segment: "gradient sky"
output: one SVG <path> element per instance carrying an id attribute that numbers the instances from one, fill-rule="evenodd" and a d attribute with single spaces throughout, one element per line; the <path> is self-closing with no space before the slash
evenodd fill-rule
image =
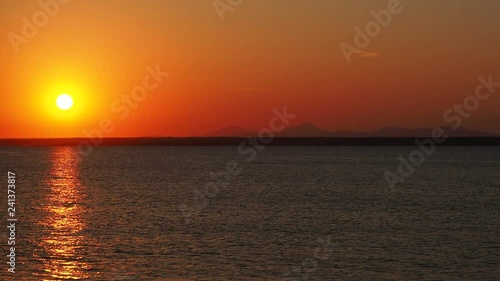
<path id="1" fill-rule="evenodd" d="M 401 1 L 403 9 L 364 50 L 372 56 L 352 56 L 352 63 L 347 63 L 339 47 L 340 42 L 353 43 L 355 25 L 362 27 L 373 18 L 369 11 L 386 9 L 388 0 L 245 0 L 220 20 L 211 0 L 73 0 L 61 6 L 58 13 L 15 53 L 8 36 L 11 32 L 22 35 L 23 17 L 30 19 L 41 9 L 37 1 L 0 0 L 0 86 L 0 137 L 81 137 L 82 131 L 97 128 L 101 119 L 110 118 L 117 128 L 105 136 L 175 136 L 202 135 L 225 127 L 238 126 L 257 130 L 268 125 L 273 108 L 287 106 L 289 112 L 299 115 L 293 124 L 310 122 L 326 130 L 373 130 L 386 126 L 417 127 L 434 127 L 443 125 L 442 113 L 474 92 L 478 76 L 491 74 L 500 82 L 500 1 L 486 0 Z M 157 66 L 171 74 L 122 120 L 110 109 L 113 101 L 130 92 L 147 75 L 146 66 Z M 463 124 L 466 128 L 500 133 L 500 88 Z M 74 96 L 76 104 L 70 112 L 60 112 L 54 105 L 57 95 L 65 92 Z"/>

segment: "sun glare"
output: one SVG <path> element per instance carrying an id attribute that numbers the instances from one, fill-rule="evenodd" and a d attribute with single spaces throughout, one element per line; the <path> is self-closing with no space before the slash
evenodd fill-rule
<path id="1" fill-rule="evenodd" d="M 64 110 L 68 110 L 72 108 L 73 104 L 73 99 L 70 95 L 66 94 L 63 94 L 59 95 L 56 101 L 56 104 L 59 109 Z"/>

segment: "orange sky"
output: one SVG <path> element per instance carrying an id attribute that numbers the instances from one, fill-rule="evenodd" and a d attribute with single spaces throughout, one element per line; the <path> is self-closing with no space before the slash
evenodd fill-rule
<path id="1" fill-rule="evenodd" d="M 57 3 L 58 10 L 25 42 L 13 47 L 12 34 L 23 36 L 24 17 L 30 21 L 43 10 L 38 1 L 0 0 L 0 63 L 0 138 L 25 137 L 81 137 L 83 131 L 98 128 L 101 120 L 108 119 L 117 127 L 105 136 L 178 136 L 201 135 L 233 125 L 257 130 L 268 124 L 273 108 L 287 106 L 289 111 L 298 115 L 294 124 L 309 122 L 328 130 L 373 130 L 386 126 L 417 127 L 433 127 L 443 125 L 442 113 L 474 92 L 478 76 L 491 74 L 500 82 L 500 32 L 499 1 L 448 0 L 438 1 L 424 0 L 412 2 L 401 0 L 402 12 L 392 16 L 392 20 L 363 50 L 367 56 L 353 55 L 351 64 L 347 62 L 338 45 L 342 42 L 353 44 L 355 26 L 363 27 L 374 18 L 369 11 L 386 9 L 390 0 L 337 1 L 303 0 L 245 0 L 220 18 L 211 0 L 152 0 L 148 1 L 108 0 L 42 0 L 43 3 Z M 170 74 L 125 116 L 112 109 L 112 104 L 142 84 L 148 67 L 157 68 Z M 500 89 L 463 123 L 466 128 L 500 133 Z M 55 98 L 62 93 L 68 93 L 75 98 L 75 107 L 66 113 L 55 108 Z"/>

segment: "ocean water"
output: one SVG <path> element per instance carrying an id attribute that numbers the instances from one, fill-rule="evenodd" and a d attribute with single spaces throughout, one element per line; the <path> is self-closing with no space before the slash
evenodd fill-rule
<path id="1" fill-rule="evenodd" d="M 0 165 L 2 188 L 2 247 L 3 259 L 0 280 L 500 280 L 500 147 L 440 147 L 402 183 L 390 189 L 384 177 L 386 171 L 397 171 L 399 155 L 407 156 L 416 147 L 269 147 L 257 152 L 254 159 L 248 155 L 240 155 L 236 147 L 100 147 L 83 157 L 73 147 L 41 147 L 37 148 L 0 148 Z M 16 173 L 16 274 L 8 273 L 7 216 L 7 171 Z"/>

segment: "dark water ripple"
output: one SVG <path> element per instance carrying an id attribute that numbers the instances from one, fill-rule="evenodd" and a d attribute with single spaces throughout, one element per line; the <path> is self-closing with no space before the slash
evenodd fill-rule
<path id="1" fill-rule="evenodd" d="M 4 175 L 9 170 L 16 172 L 18 179 L 18 260 L 16 276 L 18 280 L 500 280 L 500 148 L 442 147 L 404 183 L 395 189 L 388 188 L 382 173 L 398 168 L 398 154 L 407 155 L 413 147 L 270 147 L 259 153 L 255 161 L 249 162 L 232 147 L 138 147 L 96 148 L 92 154 L 81 158 L 72 147 L 49 148 L 0 148 L 0 169 Z M 211 193 L 208 199 L 193 201 L 193 196 L 213 180 L 209 173 L 223 171 L 230 160 L 238 162 L 242 173 L 231 177 L 226 187 Z M 193 212 L 187 225 L 179 207 L 183 203 Z M 4 262 L 5 269 L 0 272 L 0 280 L 12 279 Z"/>

